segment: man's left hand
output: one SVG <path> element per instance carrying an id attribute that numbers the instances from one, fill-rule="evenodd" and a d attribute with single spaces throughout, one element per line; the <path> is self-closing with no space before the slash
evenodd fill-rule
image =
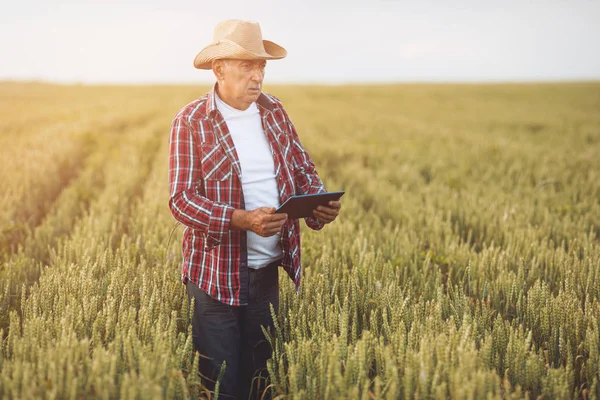
<path id="1" fill-rule="evenodd" d="M 328 206 L 319 206 L 313 211 L 313 215 L 317 218 L 318 221 L 324 224 L 327 224 L 335 220 L 339 213 L 341 209 L 341 201 L 330 201 Z"/>

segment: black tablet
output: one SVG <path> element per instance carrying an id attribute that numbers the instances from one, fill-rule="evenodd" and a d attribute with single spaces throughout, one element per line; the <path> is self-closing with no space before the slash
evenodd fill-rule
<path id="1" fill-rule="evenodd" d="M 276 211 L 276 213 L 286 213 L 289 219 L 296 219 L 314 216 L 313 211 L 320 205 L 328 205 L 328 201 L 334 201 L 340 199 L 345 192 L 343 191 L 338 191 L 336 192 L 326 192 L 315 194 L 292 196 L 281 205 Z"/>

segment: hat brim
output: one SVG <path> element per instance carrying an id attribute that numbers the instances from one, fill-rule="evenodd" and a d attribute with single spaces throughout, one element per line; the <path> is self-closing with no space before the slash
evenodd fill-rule
<path id="1" fill-rule="evenodd" d="M 228 41 L 221 41 L 215 44 L 208 45 L 197 54 L 194 60 L 194 67 L 198 69 L 203 69 L 208 70 L 212 69 L 212 61 L 219 59 L 234 59 L 257 60 L 271 60 L 282 59 L 287 55 L 287 51 L 282 47 L 273 42 L 267 40 L 263 40 L 263 44 L 265 51 L 260 53 L 252 52 L 246 49 L 234 42 Z"/>

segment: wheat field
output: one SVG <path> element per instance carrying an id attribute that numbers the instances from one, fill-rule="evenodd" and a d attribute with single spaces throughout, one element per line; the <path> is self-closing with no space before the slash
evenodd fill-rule
<path id="1" fill-rule="evenodd" d="M 280 273 L 281 305 L 275 312 L 277 331 L 269 340 L 275 353 L 268 367 L 273 395 L 282 399 L 600 399 L 600 83 L 545 84 L 314 86 L 271 86 L 264 89 L 282 99 L 328 190 L 346 190 L 339 220 L 315 233 L 302 224 L 304 281 L 299 295 L 284 273 Z M 182 230 L 169 214 L 167 173 L 169 125 L 179 108 L 208 91 L 208 86 L 70 86 L 0 82 L 0 399 L 109 399 L 200 398 L 207 395 L 197 374 L 197 359 L 191 340 L 190 310 L 180 276 Z"/>

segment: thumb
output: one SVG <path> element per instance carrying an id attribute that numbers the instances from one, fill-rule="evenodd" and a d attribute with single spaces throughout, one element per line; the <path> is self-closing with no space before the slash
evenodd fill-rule
<path id="1" fill-rule="evenodd" d="M 260 207 L 261 211 L 262 211 L 269 214 L 274 214 L 276 210 L 274 207 Z"/>

